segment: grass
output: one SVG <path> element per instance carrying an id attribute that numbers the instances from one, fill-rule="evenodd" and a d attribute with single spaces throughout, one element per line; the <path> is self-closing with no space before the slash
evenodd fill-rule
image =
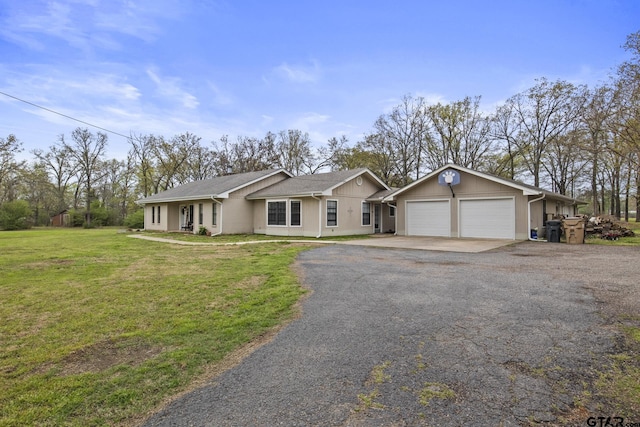
<path id="1" fill-rule="evenodd" d="M 447 399 L 451 400 L 456 398 L 456 393 L 445 384 L 433 382 L 427 382 L 422 389 L 419 394 L 419 398 L 420 402 L 423 406 L 428 406 L 430 401 L 434 399 Z"/>
<path id="2" fill-rule="evenodd" d="M 75 425 L 80 426 L 129 425 L 156 407 L 165 399 L 187 388 L 200 376 L 234 350 L 266 333 L 295 315 L 295 304 L 304 292 L 290 266 L 304 246 L 272 243 L 236 247 L 176 246 L 128 238 L 115 230 L 41 229 L 0 233 L 0 349 L 0 426 L 29 425 Z"/>
<path id="3" fill-rule="evenodd" d="M 597 392 L 609 402 L 618 416 L 633 418 L 640 414 L 640 327 L 627 326 L 622 328 L 625 335 L 625 351 L 611 356 L 612 363 L 610 369 L 600 373 L 600 377 L 596 383 Z"/>

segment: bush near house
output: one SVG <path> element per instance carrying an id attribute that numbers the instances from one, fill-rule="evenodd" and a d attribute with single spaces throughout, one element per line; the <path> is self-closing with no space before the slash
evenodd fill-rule
<path id="1" fill-rule="evenodd" d="M 128 228 L 135 229 L 144 229 L 144 209 L 140 209 L 132 213 L 127 216 L 124 221 L 124 225 Z"/>

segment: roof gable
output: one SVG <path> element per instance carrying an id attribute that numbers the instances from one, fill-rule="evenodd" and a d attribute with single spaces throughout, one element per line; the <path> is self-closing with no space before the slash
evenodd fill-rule
<path id="1" fill-rule="evenodd" d="M 367 168 L 361 168 L 359 169 L 347 170 L 316 174 L 298 176 L 287 179 L 251 194 L 246 198 L 251 199 L 257 199 L 281 197 L 320 196 L 331 196 L 334 190 L 338 187 L 360 176 L 365 174 L 371 178 L 381 189 L 389 190 L 389 187 Z"/>
<path id="2" fill-rule="evenodd" d="M 191 182 L 159 193 L 137 201 L 142 204 L 161 202 L 181 201 L 214 198 L 228 198 L 229 194 L 267 178 L 281 173 L 287 177 L 293 176 L 284 169 L 274 169 L 269 170 L 243 173 L 215 177 L 210 179 Z"/>
<path id="3" fill-rule="evenodd" d="M 441 172 L 447 169 L 454 169 L 463 172 L 522 191 L 523 195 L 528 196 L 543 195 L 568 202 L 581 204 L 584 203 L 572 198 L 537 187 L 521 183 L 511 180 L 473 170 L 454 164 L 447 164 L 435 170 L 421 178 L 394 192 L 384 198 L 384 201 L 389 201 L 410 189 L 423 183 L 431 179 L 436 179 Z"/>

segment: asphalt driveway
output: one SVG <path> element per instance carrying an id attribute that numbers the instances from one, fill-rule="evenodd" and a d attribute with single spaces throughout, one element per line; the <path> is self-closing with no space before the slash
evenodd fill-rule
<path id="1" fill-rule="evenodd" d="M 280 332 L 274 340 L 253 352 L 242 363 L 213 379 L 210 384 L 176 400 L 146 422 L 146 426 L 238 426 L 271 425 L 401 426 L 406 425 L 456 426 L 467 425 L 515 426 L 533 423 L 554 424 L 575 410 L 574 403 L 588 390 L 598 368 L 605 365 L 615 343 L 615 331 L 606 325 L 604 301 L 594 297 L 604 285 L 638 294 L 636 283 L 629 283 L 639 251 L 635 248 L 626 248 L 525 242 L 479 253 L 464 253 L 389 249 L 341 245 L 324 246 L 302 253 L 297 264 L 304 282 L 312 291 L 302 305 L 303 315 Z M 601 263 L 602 258 L 611 257 L 611 262 Z"/>

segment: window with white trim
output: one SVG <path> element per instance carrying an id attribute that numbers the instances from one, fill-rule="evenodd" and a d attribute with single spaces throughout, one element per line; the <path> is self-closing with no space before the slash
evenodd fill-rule
<path id="1" fill-rule="evenodd" d="M 267 204 L 267 225 L 272 226 L 286 226 L 286 201 L 268 201 Z"/>
<path id="2" fill-rule="evenodd" d="M 217 225 L 217 204 L 218 203 L 214 202 L 212 204 L 212 225 L 215 226 Z"/>
<path id="3" fill-rule="evenodd" d="M 396 210 L 395 206 L 393 206 L 389 205 L 389 217 L 395 217 L 395 210 Z"/>
<path id="4" fill-rule="evenodd" d="M 201 202 L 198 206 L 198 223 L 199 225 L 203 225 L 203 218 L 204 212 L 203 205 Z"/>
<path id="5" fill-rule="evenodd" d="M 157 223 L 159 224 L 161 221 L 161 206 L 157 206 Z"/>
<path id="6" fill-rule="evenodd" d="M 326 205 L 326 225 L 329 227 L 333 226 L 337 226 L 337 210 L 338 200 L 327 200 Z"/>
<path id="7" fill-rule="evenodd" d="M 371 204 L 367 202 L 363 202 L 362 205 L 362 224 L 363 226 L 367 226 L 371 225 Z"/>
<path id="8" fill-rule="evenodd" d="M 298 199 L 298 201 L 294 200 L 290 201 L 290 226 L 300 226 L 301 224 L 301 203 Z"/>
<path id="9" fill-rule="evenodd" d="M 155 206 L 152 206 L 151 215 L 152 216 L 151 221 L 152 224 L 155 223 Z"/>

